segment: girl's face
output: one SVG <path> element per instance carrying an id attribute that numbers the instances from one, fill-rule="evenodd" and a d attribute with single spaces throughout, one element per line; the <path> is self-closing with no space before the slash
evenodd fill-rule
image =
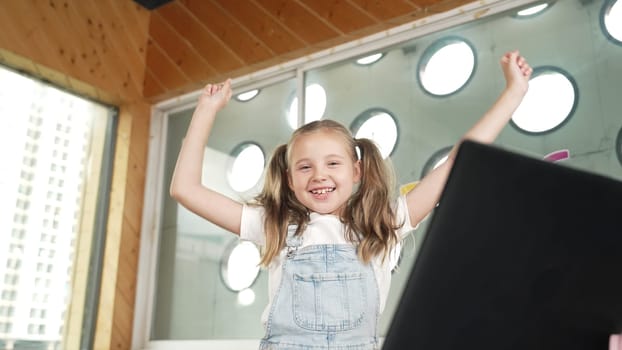
<path id="1" fill-rule="evenodd" d="M 317 213 L 339 215 L 344 205 L 353 193 L 354 185 L 360 181 L 360 162 L 353 159 L 342 136 L 337 133 L 326 130 L 322 130 L 308 134 L 300 135 L 291 145 L 288 176 L 289 186 L 299 201 L 310 210 Z"/>

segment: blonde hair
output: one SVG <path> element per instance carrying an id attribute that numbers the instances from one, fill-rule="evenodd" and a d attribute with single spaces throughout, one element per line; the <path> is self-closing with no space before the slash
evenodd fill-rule
<path id="1" fill-rule="evenodd" d="M 358 254 L 362 261 L 369 262 L 372 257 L 381 255 L 385 258 L 398 241 L 395 231 L 402 225 L 396 222 L 396 218 L 391 204 L 395 178 L 392 167 L 386 163 L 373 141 L 364 138 L 355 139 L 347 128 L 336 121 L 325 119 L 307 124 L 294 131 L 288 143 L 278 146 L 273 153 L 268 166 L 262 191 L 255 199 L 256 204 L 263 206 L 265 213 L 264 227 L 266 238 L 266 243 L 261 262 L 265 267 L 284 248 L 289 224 L 297 225 L 296 236 L 303 233 L 309 221 L 309 210 L 298 201 L 288 184 L 288 167 L 292 145 L 299 136 L 320 131 L 334 132 L 342 138 L 353 161 L 357 160 L 357 148 L 360 153 L 361 167 L 361 183 L 346 204 L 340 218 L 346 227 L 346 239 L 358 244 Z"/>

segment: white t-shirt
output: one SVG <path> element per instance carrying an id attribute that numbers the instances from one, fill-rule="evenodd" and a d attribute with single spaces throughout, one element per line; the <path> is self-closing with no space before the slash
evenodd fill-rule
<path id="1" fill-rule="evenodd" d="M 312 245 L 325 244 L 349 244 L 345 237 L 345 227 L 337 216 L 311 213 L 309 222 L 303 236 L 301 248 Z M 264 211 L 262 207 L 244 205 L 242 212 L 240 235 L 240 239 L 251 241 L 260 246 L 265 245 L 265 235 L 263 229 L 263 219 Z M 391 281 L 391 273 L 390 258 L 383 261 L 381 256 L 372 259 L 372 264 L 379 289 L 380 299 L 379 310 L 381 314 L 385 307 Z M 267 321 L 270 307 L 281 280 L 282 264 L 287 249 L 283 249 L 279 255 L 274 257 L 268 268 L 269 274 L 269 302 L 260 319 L 264 325 Z M 395 207 L 397 222 L 405 224 L 397 231 L 398 237 L 403 238 L 414 229 L 410 222 L 405 196 L 401 196 L 397 199 Z M 399 251 L 393 253 L 399 255 Z"/>

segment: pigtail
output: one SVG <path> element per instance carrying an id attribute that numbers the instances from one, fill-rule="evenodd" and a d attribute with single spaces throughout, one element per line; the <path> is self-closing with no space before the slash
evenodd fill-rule
<path id="1" fill-rule="evenodd" d="M 359 247 L 359 254 L 363 261 L 367 262 L 374 256 L 381 255 L 385 258 L 398 241 L 395 231 L 400 226 L 396 223 L 395 215 L 391 206 L 393 189 L 395 182 L 394 174 L 383 158 L 375 144 L 371 140 L 362 138 L 354 141 L 360 152 L 361 180 L 358 190 L 354 193 L 346 210 L 345 217 L 348 224 L 348 238 L 353 241 L 358 233 Z"/>
<path id="2" fill-rule="evenodd" d="M 267 168 L 264 184 L 262 191 L 255 199 L 257 203 L 263 207 L 265 212 L 264 227 L 266 243 L 260 264 L 266 267 L 272 260 L 284 248 L 287 236 L 287 228 L 290 223 L 298 224 L 297 234 L 300 234 L 305 227 L 308 219 L 307 210 L 295 197 L 288 184 L 287 163 L 287 145 L 284 144 L 277 147 L 274 151 Z"/>

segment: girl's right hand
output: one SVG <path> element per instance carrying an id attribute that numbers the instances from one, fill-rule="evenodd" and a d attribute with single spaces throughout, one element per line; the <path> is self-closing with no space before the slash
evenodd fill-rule
<path id="1" fill-rule="evenodd" d="M 227 80 L 221 83 L 217 84 L 208 84 L 204 87 L 200 96 L 197 108 L 211 108 L 216 112 L 222 109 L 227 104 L 230 99 L 232 95 L 231 83 L 231 79 L 227 79 Z"/>

